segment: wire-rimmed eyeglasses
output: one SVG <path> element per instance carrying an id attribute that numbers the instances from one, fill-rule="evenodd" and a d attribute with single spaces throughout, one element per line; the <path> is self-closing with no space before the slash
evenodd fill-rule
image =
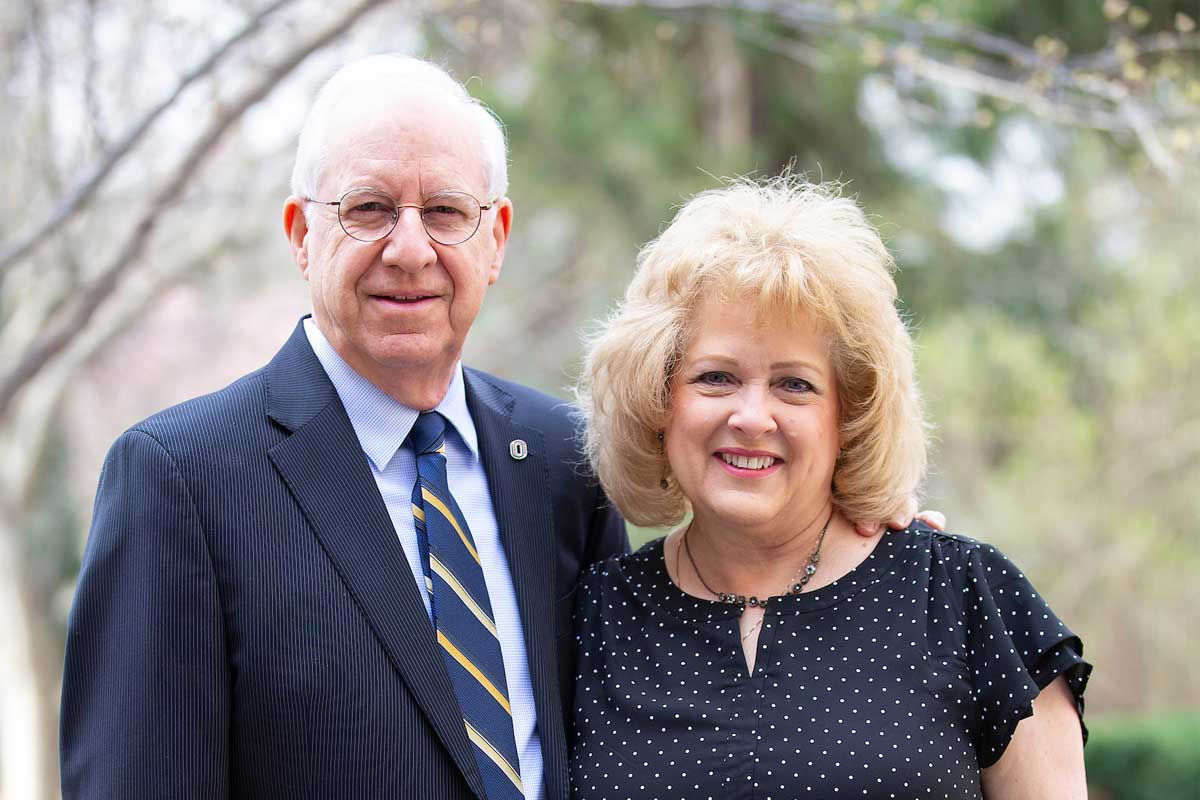
<path id="1" fill-rule="evenodd" d="M 338 201 L 323 201 L 305 197 L 309 202 L 336 207 L 341 227 L 348 236 L 363 242 L 374 242 L 388 236 L 397 224 L 401 209 L 417 208 L 426 232 L 434 242 L 450 246 L 464 243 L 474 235 L 479 227 L 482 212 L 491 209 L 494 203 L 482 206 L 475 197 L 465 192 L 451 191 L 438 192 L 426 198 L 422 204 L 399 204 L 389 195 L 378 190 L 361 188 L 348 191 Z"/>

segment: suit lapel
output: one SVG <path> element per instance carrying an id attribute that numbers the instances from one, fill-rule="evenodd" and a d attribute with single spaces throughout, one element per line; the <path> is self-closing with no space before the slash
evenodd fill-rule
<path id="1" fill-rule="evenodd" d="M 309 345 L 301 324 L 268 368 L 268 415 L 293 433 L 270 450 L 270 458 L 304 512 L 322 546 L 392 662 L 476 795 L 484 798 L 483 785 L 443 661 L 435 645 L 428 618 L 396 534 L 354 430 L 334 388 Z"/>
<path id="2" fill-rule="evenodd" d="M 565 734 L 559 697 L 553 600 L 554 596 L 556 552 L 550 482 L 550 467 L 541 430 L 512 422 L 513 398 L 473 370 L 465 370 L 468 406 L 478 434 L 480 450 L 502 543 L 510 567 L 521 619 L 542 747 L 547 798 L 566 798 L 567 792 Z M 526 441 L 528 453 L 522 460 L 512 457 L 509 444 L 518 439 Z"/>

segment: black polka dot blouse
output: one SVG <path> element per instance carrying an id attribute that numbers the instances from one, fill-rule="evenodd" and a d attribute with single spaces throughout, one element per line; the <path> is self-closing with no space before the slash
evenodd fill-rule
<path id="1" fill-rule="evenodd" d="M 1082 695 L 1092 666 L 1082 659 L 1082 643 L 1057 617 L 1021 572 L 997 549 L 965 537 L 936 532 L 918 522 L 904 532 L 886 533 L 870 556 L 844 577 L 813 592 L 771 599 L 761 628 L 754 673 L 749 675 L 739 641 L 738 607 L 695 598 L 680 591 L 668 578 L 661 539 L 592 567 L 580 585 L 575 619 L 579 659 L 572 721 L 571 796 L 582 799 L 651 798 L 981 798 L 980 771 L 1000 758 L 1020 719 L 1030 715 L 1032 699 L 1058 675 L 1065 674 L 1082 716 Z"/>

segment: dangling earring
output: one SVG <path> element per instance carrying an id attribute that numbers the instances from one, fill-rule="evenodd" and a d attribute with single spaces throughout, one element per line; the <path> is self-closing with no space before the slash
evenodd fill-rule
<path id="1" fill-rule="evenodd" d="M 659 442 L 659 455 L 665 455 L 664 440 L 664 431 L 660 429 L 657 432 L 657 438 Z M 664 472 L 663 476 L 660 480 L 660 488 L 665 491 L 669 488 L 669 483 L 666 476 L 669 466 L 664 466 Z"/>

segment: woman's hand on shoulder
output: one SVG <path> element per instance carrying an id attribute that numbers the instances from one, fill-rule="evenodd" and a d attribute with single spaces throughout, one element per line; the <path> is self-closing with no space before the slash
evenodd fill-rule
<path id="1" fill-rule="evenodd" d="M 896 530 L 902 530 L 908 527 L 916 518 L 939 531 L 944 531 L 946 520 L 944 514 L 935 510 L 928 510 L 917 512 L 918 505 L 916 498 L 910 496 L 903 513 L 897 515 L 884 523 L 876 521 L 864 522 L 855 522 L 855 530 L 862 537 L 873 537 L 883 532 L 885 527 Z"/>
<path id="2" fill-rule="evenodd" d="M 1033 715 L 1019 722 L 1007 747 L 996 764 L 981 770 L 982 786 L 986 800 L 1067 800 L 1086 799 L 1087 793 L 1081 727 L 1073 696 L 1064 677 L 1060 676 L 1040 692 L 1033 702 Z"/>

